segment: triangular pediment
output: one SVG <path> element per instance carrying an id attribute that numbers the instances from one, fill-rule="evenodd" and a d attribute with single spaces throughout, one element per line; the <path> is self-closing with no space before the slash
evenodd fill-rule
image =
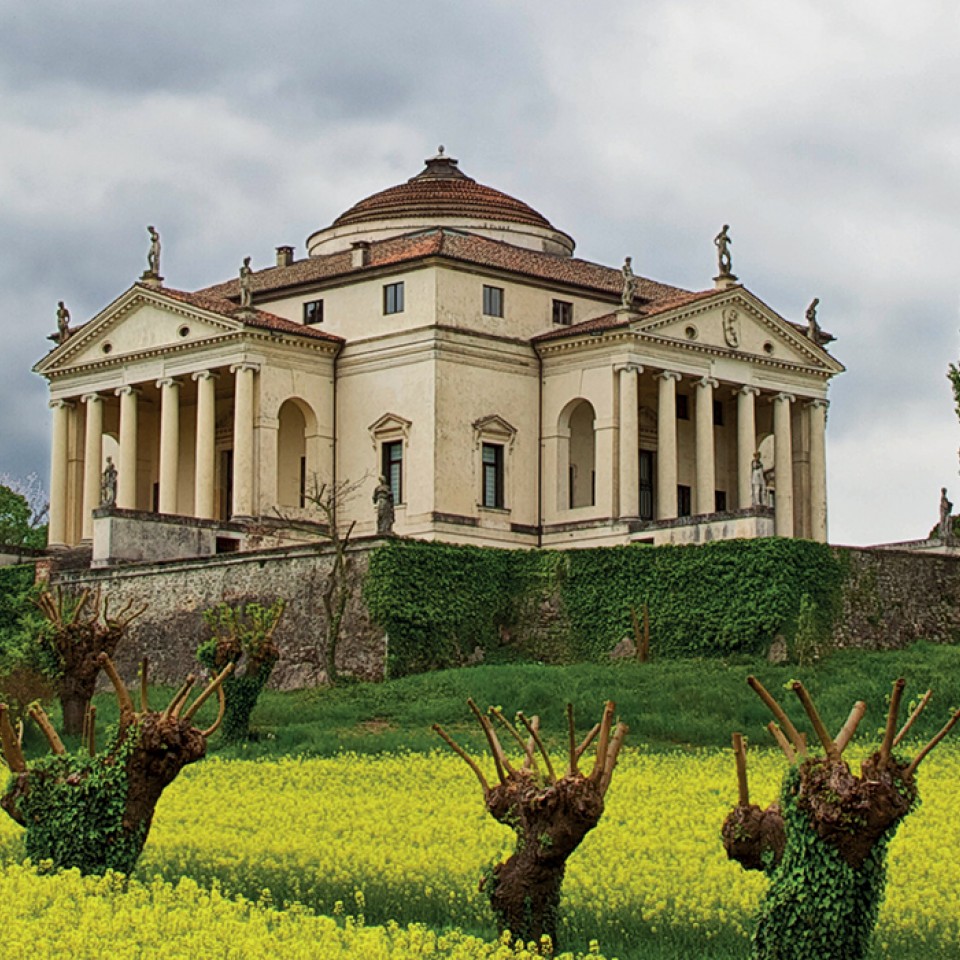
<path id="1" fill-rule="evenodd" d="M 192 344 L 219 339 L 244 330 L 240 322 L 156 291 L 137 285 L 130 289 L 71 335 L 35 366 L 36 372 L 47 375 L 64 372 L 73 368 L 187 347 Z"/>
<path id="2" fill-rule="evenodd" d="M 632 329 L 646 337 L 686 347 L 695 352 L 721 353 L 733 357 L 800 366 L 833 374 L 843 372 L 843 366 L 802 332 L 748 291 L 740 287 L 681 306 L 662 314 L 640 319 L 631 324 Z"/>

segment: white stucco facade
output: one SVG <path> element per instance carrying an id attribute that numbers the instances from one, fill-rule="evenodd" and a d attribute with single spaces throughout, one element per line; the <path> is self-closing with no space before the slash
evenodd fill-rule
<path id="1" fill-rule="evenodd" d="M 356 484 L 356 496 L 340 504 L 339 519 L 361 535 L 377 531 L 371 495 L 382 473 L 395 491 L 396 534 L 484 545 L 569 547 L 634 542 L 696 542 L 715 538 L 771 535 L 827 539 L 825 431 L 828 383 L 843 368 L 823 347 L 829 339 L 781 316 L 728 275 L 695 292 L 644 279 L 624 306 L 622 271 L 572 257 L 573 240 L 525 205 L 465 178 L 453 160 L 440 156 L 412 181 L 368 198 L 308 239 L 308 256 L 299 260 L 280 247 L 275 264 L 253 272 L 250 307 L 243 307 L 237 280 L 188 294 L 149 274 L 62 341 L 35 368 L 48 379 L 53 419 L 50 542 L 56 548 L 91 540 L 108 456 L 116 469 L 117 509 L 232 526 L 319 519 L 307 496 L 318 484 Z M 759 450 L 767 491 L 758 503 L 750 472 Z"/>

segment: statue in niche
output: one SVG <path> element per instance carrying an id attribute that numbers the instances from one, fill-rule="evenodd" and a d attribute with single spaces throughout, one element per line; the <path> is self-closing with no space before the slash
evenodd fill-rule
<path id="1" fill-rule="evenodd" d="M 626 257 L 621 271 L 623 279 L 621 302 L 622 309 L 631 309 L 633 305 L 633 301 L 637 294 L 639 283 L 639 278 L 633 273 L 632 266 L 632 257 Z"/>
<path id="2" fill-rule="evenodd" d="M 376 508 L 377 518 L 377 536 L 388 536 L 393 534 L 393 527 L 395 519 L 394 500 L 393 492 L 385 477 L 381 476 L 373 494 L 373 502 Z"/>
<path id="3" fill-rule="evenodd" d="M 59 301 L 56 315 L 57 321 L 57 333 L 54 338 L 58 344 L 62 344 L 68 339 L 72 332 L 70 328 L 70 312 L 65 306 L 64 301 Z"/>
<path id="4" fill-rule="evenodd" d="M 239 271 L 240 306 L 244 309 L 249 309 L 252 305 L 252 270 L 250 266 L 251 257 L 245 257 Z"/>
<path id="5" fill-rule="evenodd" d="M 729 247 L 733 240 L 728 236 L 729 225 L 724 225 L 720 233 L 715 237 L 714 242 L 718 252 L 719 277 L 734 279 L 732 272 L 732 259 Z"/>
<path id="6" fill-rule="evenodd" d="M 736 308 L 731 306 L 725 309 L 722 316 L 723 322 L 722 324 L 725 341 L 730 347 L 735 349 L 739 347 L 740 342 L 739 333 L 739 312 Z"/>
<path id="7" fill-rule="evenodd" d="M 947 496 L 947 490 L 944 486 L 941 491 L 939 510 L 938 536 L 941 541 L 946 542 L 953 540 L 951 512 L 953 504 L 949 500 Z"/>
<path id="8" fill-rule="evenodd" d="M 160 236 L 154 226 L 150 225 L 147 228 L 150 239 L 150 244 L 147 259 L 147 276 L 159 277 L 160 273 L 160 259 L 161 249 Z"/>
<path id="9" fill-rule="evenodd" d="M 819 298 L 814 298 L 805 311 L 805 316 L 807 323 L 806 336 L 817 345 L 822 345 L 823 341 L 819 324 L 817 317 L 817 309 L 819 302 Z"/>
<path id="10" fill-rule="evenodd" d="M 112 459 L 109 455 L 106 459 L 106 466 L 103 472 L 101 482 L 101 506 L 115 506 L 117 493 L 117 482 L 118 472 L 113 463 Z"/>
<path id="11" fill-rule="evenodd" d="M 751 465 L 751 502 L 753 506 L 766 506 L 768 500 L 766 479 L 763 464 L 759 452 L 755 452 Z"/>

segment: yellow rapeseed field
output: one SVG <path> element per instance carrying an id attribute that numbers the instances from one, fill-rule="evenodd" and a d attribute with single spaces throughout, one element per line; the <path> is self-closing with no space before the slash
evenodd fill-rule
<path id="1" fill-rule="evenodd" d="M 9 865 L 0 876 L 0 920 L 6 958 L 60 928 L 75 957 L 96 953 L 104 937 L 118 937 L 112 956 L 247 956 L 261 942 L 261 955 L 327 957 L 511 957 L 508 948 L 454 934 L 437 937 L 426 928 L 492 929 L 485 895 L 476 888 L 481 871 L 512 849 L 512 833 L 485 814 L 478 784 L 462 761 L 446 752 L 265 761 L 222 761 L 212 758 L 187 769 L 163 796 L 138 872 L 139 882 L 126 888 L 118 879 L 84 880 L 72 874 L 48 879 Z M 705 750 L 662 755 L 627 749 L 618 766 L 602 820 L 569 861 L 560 930 L 565 945 L 586 948 L 589 941 L 627 944 L 638 925 L 653 933 L 687 927 L 707 939 L 735 930 L 745 934 L 767 880 L 727 861 L 719 841 L 719 827 L 736 794 L 731 754 Z M 960 941 L 960 821 L 953 803 L 960 770 L 960 749 L 943 747 L 920 768 L 921 807 L 906 819 L 891 847 L 889 892 L 880 917 L 879 940 L 907 940 L 939 949 Z M 781 755 L 759 750 L 750 757 L 751 797 L 763 805 L 774 799 L 785 767 Z M 4 817 L 0 821 L 0 864 L 15 864 L 22 856 L 19 828 Z M 238 952 L 199 950 L 204 939 L 237 946 Z M 292 910 L 270 909 L 294 902 L 304 905 Z M 232 901 L 239 894 L 256 903 Z"/>

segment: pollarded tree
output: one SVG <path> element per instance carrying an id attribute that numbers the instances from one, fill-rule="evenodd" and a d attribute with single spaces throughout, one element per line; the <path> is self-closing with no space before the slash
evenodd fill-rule
<path id="1" fill-rule="evenodd" d="M 232 663 L 235 671 L 225 680 L 226 712 L 223 724 L 223 737 L 226 742 L 236 742 L 248 739 L 250 735 L 250 716 L 281 654 L 273 638 L 285 608 L 285 600 L 279 598 L 268 606 L 255 602 L 231 606 L 223 602 L 204 612 L 203 617 L 213 636 L 198 647 L 197 657 L 201 664 L 213 671 L 218 671 Z"/>
<path id="2" fill-rule="evenodd" d="M 485 880 L 490 901 L 501 932 L 507 931 L 526 942 L 548 936 L 556 946 L 560 893 L 568 858 L 601 817 L 617 758 L 628 728 L 621 721 L 613 730 L 614 703 L 606 702 L 601 722 L 577 745 L 572 705 L 568 705 L 568 757 L 565 771 L 559 776 L 539 733 L 539 719 L 517 714 L 517 721 L 526 730 L 526 739 L 498 708 L 490 707 L 488 717 L 469 699 L 468 704 L 484 731 L 495 766 L 499 783 L 491 788 L 479 765 L 437 724 L 432 727 L 471 768 L 480 782 L 487 810 L 498 821 L 511 827 L 518 837 L 515 852 L 504 862 L 496 865 Z M 523 763 L 516 768 L 509 762 L 489 716 L 499 722 L 523 751 Z M 596 757 L 591 772 L 585 775 L 579 769 L 580 758 L 596 738 Z"/>
<path id="3" fill-rule="evenodd" d="M 931 698 L 929 691 L 897 732 L 904 680 L 899 678 L 893 686 L 883 738 L 879 749 L 862 762 L 859 776 L 854 774 L 842 756 L 866 710 L 865 702 L 858 700 L 835 740 L 831 737 L 802 682 L 792 684 L 823 750 L 823 756 L 810 756 L 805 738 L 795 727 L 782 708 L 755 677 L 747 680 L 777 719 L 768 726 L 791 764 L 784 781 L 778 810 L 761 811 L 749 803 L 746 785 L 746 765 L 741 745 L 736 749 L 740 787 L 739 803 L 724 823 L 723 838 L 729 855 L 747 867 L 765 869 L 772 883 L 761 905 L 754 940 L 755 960 L 859 960 L 866 955 L 885 887 L 887 847 L 902 820 L 918 801 L 915 774 L 920 763 L 960 719 L 960 710 L 955 711 L 940 732 L 911 759 L 893 753 Z"/>
<path id="4" fill-rule="evenodd" d="M 115 613 L 111 613 L 109 597 L 103 597 L 100 590 L 84 590 L 76 597 L 57 587 L 55 591 L 43 590 L 36 601 L 47 621 L 38 638 L 46 672 L 54 680 L 62 707 L 64 732 L 69 735 L 81 734 L 85 715 L 91 702 L 101 667 L 100 654 L 112 657 L 131 622 L 145 612 L 147 604 L 137 604 L 131 600 Z"/>
<path id="5" fill-rule="evenodd" d="M 114 686 L 120 709 L 118 729 L 106 753 L 96 753 L 95 708 L 90 706 L 85 717 L 83 743 L 78 754 L 68 754 L 43 709 L 36 705 L 30 712 L 48 740 L 53 755 L 27 763 L 5 705 L 0 705 L 0 741 L 5 761 L 13 775 L 0 804 L 12 819 L 26 829 L 26 852 L 34 862 L 50 860 L 56 868 L 77 868 L 84 873 L 99 874 L 108 869 L 131 873 L 145 844 L 157 802 L 166 786 L 172 782 L 183 767 L 204 757 L 208 738 L 223 719 L 224 705 L 222 683 L 232 670 L 232 664 L 213 679 L 189 707 L 185 706 L 196 679 L 191 675 L 162 712 L 148 709 L 146 660 L 141 671 L 140 711 L 136 710 L 130 694 L 109 657 L 101 653 L 99 661 Z M 215 692 L 220 700 L 218 717 L 210 728 L 201 731 L 191 723 L 199 708 Z"/>

